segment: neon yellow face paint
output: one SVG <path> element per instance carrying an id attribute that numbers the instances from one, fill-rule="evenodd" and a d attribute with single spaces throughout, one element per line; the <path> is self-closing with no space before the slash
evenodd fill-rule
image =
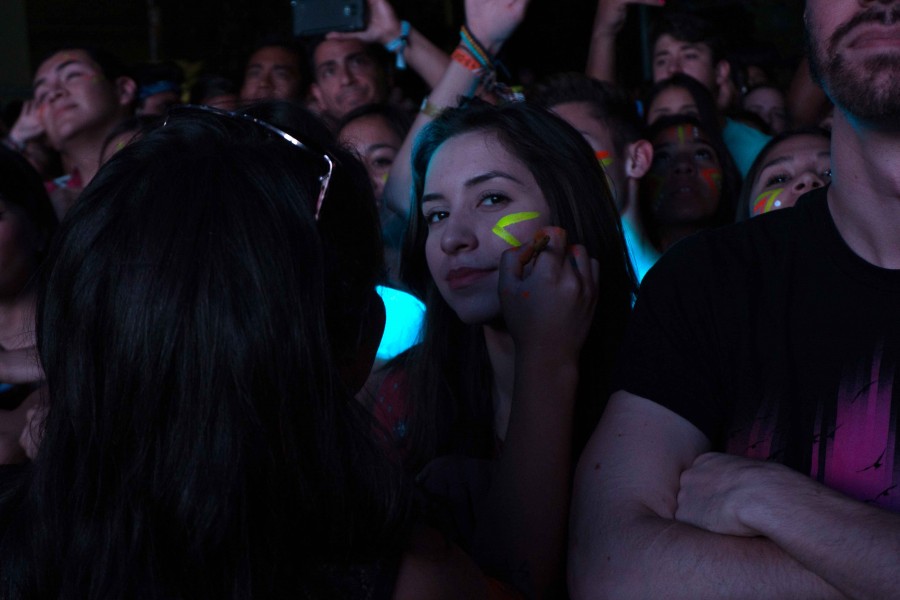
<path id="1" fill-rule="evenodd" d="M 506 227 L 522 222 L 535 219 L 541 216 L 539 212 L 520 212 L 506 215 L 499 219 L 495 226 L 492 228 L 492 232 L 512 246 L 517 247 L 523 245 L 516 237 L 506 230 Z"/>
<path id="2" fill-rule="evenodd" d="M 384 173 L 380 178 L 380 180 L 382 184 L 386 184 L 387 181 L 389 177 L 389 173 Z"/>
<path id="3" fill-rule="evenodd" d="M 754 203 L 752 211 L 753 216 L 763 214 L 782 207 L 782 203 L 778 198 L 784 190 L 784 188 L 779 188 L 764 192 L 758 195 Z"/>

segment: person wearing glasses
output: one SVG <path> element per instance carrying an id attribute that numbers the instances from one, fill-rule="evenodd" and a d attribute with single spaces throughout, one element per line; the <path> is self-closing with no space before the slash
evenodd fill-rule
<path id="1" fill-rule="evenodd" d="M 122 149 L 100 171 L 68 217 L 53 248 L 39 300 L 38 347 L 52 401 L 43 424 L 43 439 L 34 461 L 9 480 L 0 499 L 0 597 L 157 598 L 483 598 L 489 595 L 489 583 L 458 549 L 416 524 L 407 486 L 370 439 L 368 416 L 352 397 L 359 384 L 342 362 L 351 354 L 351 339 L 331 331 L 334 320 L 345 320 L 345 331 L 379 332 L 377 296 L 349 294 L 348 290 L 373 289 L 381 255 L 374 205 L 363 168 L 338 149 L 322 149 L 257 118 L 194 108 L 173 109 L 164 125 Z M 335 239 L 349 212 L 356 241 L 351 262 Z M 357 356 L 367 347 L 365 340 L 352 340 Z"/>

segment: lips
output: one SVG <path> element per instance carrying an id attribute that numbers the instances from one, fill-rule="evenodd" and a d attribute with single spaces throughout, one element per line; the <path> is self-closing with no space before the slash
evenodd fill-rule
<path id="1" fill-rule="evenodd" d="M 449 271 L 445 279 L 452 290 L 456 290 L 464 288 L 474 284 L 491 275 L 497 269 L 493 268 L 479 269 L 481 268 L 460 267 Z"/>
<path id="2" fill-rule="evenodd" d="M 885 26 L 881 25 L 872 24 L 859 26 L 847 45 L 848 48 L 855 49 L 862 49 L 874 47 L 884 47 L 889 46 L 900 47 L 900 25 Z"/>

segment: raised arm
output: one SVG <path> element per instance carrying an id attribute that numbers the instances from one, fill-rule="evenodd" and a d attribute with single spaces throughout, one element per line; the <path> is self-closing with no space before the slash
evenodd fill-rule
<path id="1" fill-rule="evenodd" d="M 391 210 L 405 219 L 410 209 L 411 171 L 411 157 L 414 141 L 419 132 L 443 108 L 457 106 L 461 97 L 472 96 L 479 82 L 479 72 L 465 66 L 456 60 L 451 60 L 439 81 L 432 90 L 423 109 L 416 118 L 394 162 L 384 191 L 383 200 Z M 496 56 L 506 41 L 523 19 L 528 0 L 466 0 L 466 19 L 470 31 L 492 56 Z"/>
<path id="2" fill-rule="evenodd" d="M 706 437 L 689 422 L 669 410 L 646 399 L 621 391 L 612 395 L 601 422 L 583 454 L 576 473 L 569 540 L 569 582 L 572 598 L 656 598 L 665 597 L 706 598 L 841 598 L 846 597 L 801 564 L 772 540 L 761 537 L 715 533 L 687 522 L 678 512 L 682 476 L 710 446 Z M 796 497 L 781 509 L 788 511 L 798 508 Z"/>
<path id="3" fill-rule="evenodd" d="M 616 38 L 626 22 L 628 4 L 642 4 L 652 6 L 661 6 L 665 4 L 665 0 L 598 0 L 585 72 L 589 76 L 602 81 L 616 82 L 615 66 L 616 62 Z"/>
<path id="4" fill-rule="evenodd" d="M 449 56 L 436 46 L 416 29 L 410 25 L 407 45 L 403 54 L 404 60 L 432 88 L 438 83 L 450 60 Z M 369 14 L 369 21 L 366 29 L 359 32 L 332 32 L 327 35 L 327 39 L 358 39 L 364 42 L 386 45 L 401 36 L 401 21 L 387 0 L 368 0 Z"/>
<path id="5" fill-rule="evenodd" d="M 565 232 L 557 228 L 545 228 L 551 239 L 546 251 L 538 256 L 533 271 L 520 265 L 529 258 L 530 245 L 507 251 L 501 264 L 500 287 L 504 318 L 515 345 L 515 368 L 513 394 L 502 455 L 498 462 L 489 493 L 477 513 L 474 555 L 481 565 L 526 573 L 537 597 L 542 597 L 552 583 L 562 581 L 570 486 L 573 414 L 579 377 L 578 368 L 579 355 L 591 323 L 597 298 L 598 263 L 590 258 L 582 245 L 567 248 Z"/>

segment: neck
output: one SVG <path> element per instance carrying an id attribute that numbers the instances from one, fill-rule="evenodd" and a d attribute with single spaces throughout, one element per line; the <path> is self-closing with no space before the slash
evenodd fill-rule
<path id="1" fill-rule="evenodd" d="M 483 329 L 489 358 L 491 364 L 493 387 L 492 391 L 494 412 L 494 422 L 495 432 L 500 439 L 505 439 L 511 408 L 513 394 L 515 371 L 515 347 L 511 336 L 506 331 L 490 325 L 485 325 Z"/>
<path id="2" fill-rule="evenodd" d="M 79 133 L 65 142 L 60 150 L 67 173 L 71 174 L 77 170 L 80 175 L 83 185 L 87 186 L 96 174 L 100 166 L 100 158 L 104 143 L 108 135 L 118 122 L 117 118 L 104 127 L 95 127 L 90 130 Z"/>
<path id="3" fill-rule="evenodd" d="M 0 298 L 0 347 L 7 350 L 31 347 L 35 345 L 35 332 L 34 315 L 35 299 L 33 291 L 28 290 L 20 293 L 11 298 Z"/>
<path id="4" fill-rule="evenodd" d="M 862 124 L 852 120 L 837 109 L 835 113 L 832 137 L 832 183 L 828 195 L 829 208 L 840 235 L 854 252 L 869 263 L 886 269 L 900 269 L 900 238 L 896 235 L 900 225 L 900 157 L 899 132 Z"/>

